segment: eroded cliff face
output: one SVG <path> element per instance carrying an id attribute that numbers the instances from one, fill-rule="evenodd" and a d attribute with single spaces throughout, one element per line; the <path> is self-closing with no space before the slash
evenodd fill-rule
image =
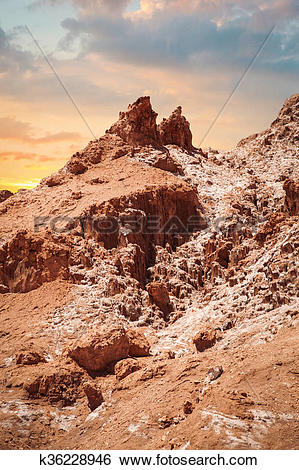
<path id="1" fill-rule="evenodd" d="M 62 279 L 78 282 L 80 275 L 73 276 L 72 272 L 79 263 L 82 254 L 91 240 L 107 250 L 107 258 L 113 248 L 117 250 L 131 244 L 138 246 L 146 268 L 155 261 L 156 245 L 165 246 L 168 242 L 173 249 L 185 242 L 198 227 L 205 227 L 196 188 L 174 175 L 178 172 L 182 174 L 181 168 L 172 161 L 167 148 L 162 146 L 156 123 L 157 114 L 152 109 L 149 97 L 141 97 L 120 115 L 119 121 L 102 137 L 89 143 L 85 149 L 74 154 L 62 170 L 44 179 L 36 190 L 14 197 L 0 209 L 8 226 L 3 228 L 4 237 L 0 261 L 0 282 L 2 292 L 27 292 L 40 286 L 45 282 Z M 136 159 L 135 152 L 150 151 L 158 148 L 160 156 L 151 162 L 151 170 Z M 93 268 L 98 256 L 95 248 L 92 255 L 83 260 L 83 268 Z M 137 268 L 134 277 L 145 286 L 146 275 Z M 18 216 L 18 233 L 15 224 L 14 216 Z M 56 233 L 56 238 L 50 235 Z"/>
<path id="2" fill-rule="evenodd" d="M 267 130 L 243 140 L 230 152 L 195 149 L 190 128 L 179 107 L 158 126 L 149 97 L 141 97 L 124 112 L 104 136 L 89 143 L 86 148 L 72 156 L 63 169 L 45 179 L 33 191 L 23 191 L 2 201 L 0 205 L 0 273 L 1 351 L 0 420 L 3 424 L 0 445 L 4 448 L 95 448 L 297 448 L 297 400 L 295 374 L 298 363 L 298 263 L 299 255 L 298 192 L 298 118 L 299 94 L 287 99 L 277 118 Z"/>

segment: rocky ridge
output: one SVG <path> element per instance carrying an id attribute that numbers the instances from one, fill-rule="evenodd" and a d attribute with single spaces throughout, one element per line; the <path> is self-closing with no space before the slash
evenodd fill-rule
<path id="1" fill-rule="evenodd" d="M 0 438 L 1 448 L 135 448 L 295 448 L 298 444 L 298 398 L 295 391 L 298 365 L 298 261 L 299 257 L 298 122 L 299 94 L 287 99 L 277 118 L 266 131 L 243 140 L 230 152 L 196 149 L 192 143 L 192 133 L 180 107 L 158 125 L 148 97 L 139 98 L 102 137 L 89 143 L 85 149 L 73 155 L 63 169 L 45 179 L 33 191 L 23 191 L 2 201 L 0 207 L 0 269 L 1 355 L 0 420 L 2 427 Z"/>

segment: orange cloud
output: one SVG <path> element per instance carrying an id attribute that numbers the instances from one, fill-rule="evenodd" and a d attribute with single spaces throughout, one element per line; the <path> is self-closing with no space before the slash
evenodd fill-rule
<path id="1" fill-rule="evenodd" d="M 0 159 L 5 160 L 33 160 L 41 162 L 51 161 L 54 162 L 58 160 L 57 158 L 38 154 L 29 152 L 11 151 L 2 151 L 4 152 L 0 152 Z"/>
<path id="2" fill-rule="evenodd" d="M 34 130 L 33 126 L 29 123 L 17 120 L 11 117 L 2 117 L 0 120 L 0 139 L 6 140 L 10 140 L 21 141 L 27 143 L 34 144 L 41 144 L 54 143 L 68 141 L 77 141 L 81 140 L 82 136 L 77 132 L 68 132 L 64 131 L 55 133 L 48 133 L 41 137 L 35 137 L 33 134 Z"/>

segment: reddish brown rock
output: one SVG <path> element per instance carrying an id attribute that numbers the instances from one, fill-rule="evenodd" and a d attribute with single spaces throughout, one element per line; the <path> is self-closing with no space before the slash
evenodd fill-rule
<path id="1" fill-rule="evenodd" d="M 95 165 L 105 160 L 114 160 L 128 154 L 131 155 L 133 149 L 131 145 L 126 144 L 122 138 L 117 135 L 113 134 L 107 134 L 94 141 L 91 141 L 83 150 L 79 155 L 81 160 L 87 164 L 91 164 Z"/>
<path id="2" fill-rule="evenodd" d="M 171 312 L 171 307 L 169 295 L 168 291 L 166 287 L 163 283 L 157 282 L 156 281 L 147 285 L 146 288 L 153 303 L 158 306 L 158 307 L 163 313 L 167 315 Z"/>
<path id="3" fill-rule="evenodd" d="M 72 343 L 67 349 L 67 354 L 81 366 L 87 370 L 94 371 L 103 371 L 112 363 L 131 356 L 149 356 L 150 345 L 141 331 L 134 329 L 130 329 L 127 331 L 122 327 L 117 326 L 106 329 L 99 330 L 93 329 L 78 340 Z"/>
<path id="4" fill-rule="evenodd" d="M 130 329 L 126 332 L 129 343 L 129 355 L 134 357 L 135 355 L 136 357 L 143 356 L 149 356 L 150 352 L 150 345 L 148 341 L 141 330 L 139 329 Z"/>
<path id="5" fill-rule="evenodd" d="M 290 214 L 291 215 L 298 215 L 299 213 L 299 182 L 291 179 L 286 179 L 284 183 L 283 188 L 284 189 L 286 193 L 285 204 L 287 210 Z"/>
<path id="6" fill-rule="evenodd" d="M 127 143 L 131 145 L 142 145 L 155 144 L 159 141 L 156 122 L 157 113 L 153 111 L 150 101 L 150 96 L 139 97 L 137 101 L 129 105 L 127 111 L 119 113 L 119 120 L 114 124 L 110 128 L 107 132 L 110 134 L 115 134 L 122 138 Z"/>
<path id="7" fill-rule="evenodd" d="M 6 200 L 10 197 L 14 195 L 13 194 L 11 191 L 7 190 L 0 190 L 0 203 L 5 201 Z"/>
<path id="8" fill-rule="evenodd" d="M 281 212 L 277 212 L 277 213 L 272 214 L 269 219 L 260 229 L 257 233 L 256 232 L 255 238 L 262 246 L 266 240 L 270 237 L 274 235 L 279 229 L 280 225 L 284 222 L 285 218 L 285 214 Z"/>
<path id="9" fill-rule="evenodd" d="M 181 175 L 183 174 L 183 170 L 181 166 L 182 165 L 177 164 L 171 156 L 166 153 L 158 156 L 157 157 L 153 163 L 153 166 L 156 168 L 162 169 L 162 170 Z"/>
<path id="10" fill-rule="evenodd" d="M 90 381 L 85 381 L 82 385 L 83 390 L 88 400 L 88 405 L 91 411 L 93 411 L 97 408 L 102 404 L 104 400 L 102 394 L 100 386 Z"/>
<path id="11" fill-rule="evenodd" d="M 64 176 L 59 173 L 55 173 L 46 178 L 41 181 L 41 184 L 45 184 L 50 187 L 58 186 L 64 183 Z"/>
<path id="12" fill-rule="evenodd" d="M 190 401 L 186 401 L 183 406 L 184 415 L 185 414 L 187 415 L 192 413 L 194 409 L 194 406 Z"/>
<path id="13" fill-rule="evenodd" d="M 105 248 L 109 249 L 119 246 L 124 246 L 129 243 L 139 245 L 145 254 L 146 263 L 150 262 L 154 255 L 152 245 L 164 245 L 168 242 L 173 246 L 181 243 L 189 237 L 194 226 L 189 224 L 189 220 L 196 216 L 197 225 L 201 224 L 201 229 L 207 225 L 200 215 L 200 207 L 198 197 L 194 187 L 178 180 L 171 184 L 160 185 L 155 187 L 149 185 L 142 190 L 136 191 L 126 196 L 118 197 L 102 204 L 91 208 L 86 220 L 86 232 L 99 243 L 103 243 Z M 101 226 L 111 223 L 111 214 L 115 219 L 115 230 L 111 233 L 107 234 L 98 230 L 98 225 L 93 224 L 93 213 L 101 214 Z M 146 214 L 158 216 L 157 229 L 153 225 L 149 228 L 142 225 Z"/>
<path id="14" fill-rule="evenodd" d="M 214 329 L 208 325 L 207 325 L 200 331 L 199 331 L 193 339 L 193 343 L 195 344 L 196 348 L 199 352 L 202 352 L 207 349 L 213 347 L 216 342 L 216 333 Z"/>
<path id="15" fill-rule="evenodd" d="M 70 406 L 75 402 L 80 394 L 80 388 L 82 377 L 82 373 L 80 372 L 64 366 L 60 364 L 47 365 L 38 367 L 40 368 L 34 372 L 25 382 L 23 386 L 31 398 L 46 398 L 51 403 L 55 403 L 60 402 L 64 406 Z"/>
<path id="16" fill-rule="evenodd" d="M 46 362 L 45 355 L 43 352 L 34 350 L 24 350 L 16 354 L 16 364 L 25 365 L 32 365 Z"/>
<path id="17" fill-rule="evenodd" d="M 104 371 L 110 363 L 128 357 L 130 348 L 129 341 L 124 328 L 120 327 L 113 327 L 109 329 L 103 329 L 100 331 L 94 329 L 90 331 L 77 341 L 70 345 L 68 349 L 67 354 L 73 359 L 82 367 L 91 371 Z"/>
<path id="18" fill-rule="evenodd" d="M 146 276 L 146 257 L 144 251 L 137 245 L 130 245 L 130 246 L 122 248 L 118 253 L 114 261 L 119 270 L 121 275 L 129 275 L 140 282 L 143 286 Z"/>
<path id="19" fill-rule="evenodd" d="M 180 105 L 172 113 L 169 118 L 165 119 L 165 117 L 158 127 L 158 131 L 160 136 L 161 144 L 166 145 L 171 144 L 176 145 L 189 151 L 193 150 L 192 139 L 192 134 L 190 128 L 190 124 L 182 114 L 182 109 Z"/>
<path id="20" fill-rule="evenodd" d="M 139 365 L 137 360 L 130 358 L 126 359 L 124 359 L 116 363 L 114 369 L 115 374 L 118 380 L 122 380 L 123 379 L 132 373 L 140 369 L 140 365 Z"/>
<path id="21" fill-rule="evenodd" d="M 78 175 L 83 173 L 87 170 L 87 166 L 80 158 L 80 154 L 78 157 L 77 154 L 75 154 L 68 163 L 67 166 L 67 170 L 71 173 L 75 175 Z"/>
<path id="22" fill-rule="evenodd" d="M 58 278 L 63 279 L 70 279 L 70 274 L 68 270 L 70 251 L 70 247 L 66 244 L 64 239 L 57 237 L 53 239 L 52 235 L 43 235 L 32 234 L 26 231 L 18 231 L 14 237 L 0 248 L 0 280 L 4 286 L 7 286 L 10 292 L 27 292 L 38 287 L 45 282 L 53 281 Z"/>

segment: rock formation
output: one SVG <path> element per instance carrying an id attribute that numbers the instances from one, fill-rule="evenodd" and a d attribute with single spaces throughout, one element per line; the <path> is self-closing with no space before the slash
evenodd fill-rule
<path id="1" fill-rule="evenodd" d="M 119 119 L 116 123 L 112 125 L 108 131 L 109 134 L 115 134 L 122 138 L 126 142 L 131 145 L 141 145 L 156 144 L 158 140 L 157 124 L 156 123 L 157 113 L 153 111 L 150 101 L 150 96 L 145 96 L 140 98 L 134 103 L 129 105 L 127 112 L 119 112 Z"/>
<path id="2" fill-rule="evenodd" d="M 88 400 L 88 405 L 91 411 L 93 411 L 97 408 L 102 404 L 104 400 L 103 399 L 102 393 L 100 388 L 90 381 L 86 380 L 83 384 L 83 390 Z"/>
<path id="3" fill-rule="evenodd" d="M 190 124 L 182 114 L 182 109 L 179 105 L 167 119 L 164 118 L 158 127 L 158 130 L 162 144 L 165 145 L 173 144 L 178 146 L 189 151 L 193 151 L 192 139 L 192 135 L 190 129 Z"/>
<path id="4" fill-rule="evenodd" d="M 299 213 L 299 183 L 298 181 L 296 182 L 290 179 L 286 179 L 286 180 L 283 185 L 283 189 L 284 189 L 286 193 L 285 204 L 288 211 L 291 215 L 298 215 Z"/>
<path id="5" fill-rule="evenodd" d="M 5 201 L 10 197 L 14 194 L 13 193 L 7 190 L 0 190 L 0 203 Z"/>
<path id="6" fill-rule="evenodd" d="M 299 287 L 298 280 L 299 240 L 298 94 L 286 101 L 276 120 L 264 131 L 244 139 L 232 151 L 200 150 L 193 147 L 190 128 L 179 107 L 158 126 L 148 97 L 139 98 L 104 135 L 74 154 L 62 169 L 46 178 L 33 190 L 24 190 L 0 199 L 0 447 L 4 449 L 56 448 L 149 449 L 265 449 L 298 449 L 297 400 Z"/>
<path id="7" fill-rule="evenodd" d="M 192 136 L 189 123 L 183 115 L 181 106 L 177 107 L 169 117 L 163 119 L 161 123 L 157 126 L 156 121 L 158 114 L 152 108 L 149 95 L 140 98 L 134 103 L 129 105 L 128 110 L 124 112 L 120 112 L 118 121 L 110 127 L 107 134 L 115 134 L 123 139 L 126 143 L 134 146 L 139 145 L 143 146 L 148 145 L 166 145 L 173 144 L 190 151 L 194 149 L 192 143 Z"/>
<path id="8" fill-rule="evenodd" d="M 116 363 L 114 369 L 115 374 L 118 380 L 122 380 L 123 379 L 134 372 L 140 369 L 140 367 L 137 360 L 132 358 L 127 358 L 129 359 L 124 359 Z"/>
<path id="9" fill-rule="evenodd" d="M 103 331 L 92 330 L 79 340 L 69 346 L 67 354 L 75 360 L 79 364 L 87 370 L 92 371 L 103 371 L 107 368 L 109 364 L 129 356 L 147 356 L 149 353 L 149 344 L 140 332 L 136 333 L 132 330 L 127 331 L 119 326 Z"/>
<path id="10" fill-rule="evenodd" d="M 201 331 L 199 331 L 193 339 L 193 343 L 195 344 L 196 348 L 199 352 L 202 352 L 207 349 L 213 347 L 216 342 L 216 332 L 212 329 L 210 325 L 207 325 L 206 328 Z"/>
<path id="11" fill-rule="evenodd" d="M 169 314 L 171 310 L 170 300 L 168 292 L 166 286 L 162 283 L 156 282 L 152 282 L 146 286 L 146 288 L 153 303 L 157 305 L 165 315 Z"/>

